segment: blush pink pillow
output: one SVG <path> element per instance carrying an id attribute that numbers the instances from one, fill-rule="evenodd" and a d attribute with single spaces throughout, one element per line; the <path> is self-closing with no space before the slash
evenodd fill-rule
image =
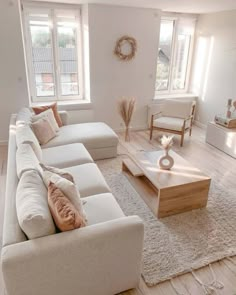
<path id="1" fill-rule="evenodd" d="M 63 193 L 54 183 L 50 182 L 48 188 L 48 202 L 51 213 L 55 223 L 59 230 L 63 231 L 67 231 L 79 228 L 85 226 L 85 225 L 82 215 L 81 217 L 78 211 L 71 202 Z"/>
<path id="2" fill-rule="evenodd" d="M 41 145 L 45 144 L 55 137 L 56 135 L 56 133 L 53 128 L 49 121 L 45 116 L 37 121 L 31 124 L 31 126 L 38 140 Z"/>

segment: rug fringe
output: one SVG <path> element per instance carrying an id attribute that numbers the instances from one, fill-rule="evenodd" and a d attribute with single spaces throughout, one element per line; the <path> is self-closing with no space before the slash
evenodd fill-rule
<path id="1" fill-rule="evenodd" d="M 208 265 L 211 272 L 212 278 L 213 278 L 212 282 L 208 284 L 204 283 L 203 282 L 196 274 L 194 271 L 191 272 L 194 278 L 201 286 L 205 294 L 206 295 L 210 295 L 218 291 L 216 290 L 222 289 L 224 288 L 224 284 L 218 280 L 217 281 L 216 275 L 211 264 Z"/>
<path id="2" fill-rule="evenodd" d="M 209 264 L 209 266 L 213 279 L 212 283 L 211 284 L 212 287 L 216 289 L 222 289 L 224 288 L 224 284 L 218 280 L 217 279 L 215 273 L 211 264 Z"/>
<path id="3" fill-rule="evenodd" d="M 216 290 L 210 285 L 212 284 L 207 284 L 203 283 L 201 279 L 196 275 L 194 271 L 191 272 L 195 280 L 199 283 L 203 290 L 205 295 L 209 295 L 214 294 L 212 293 Z"/>

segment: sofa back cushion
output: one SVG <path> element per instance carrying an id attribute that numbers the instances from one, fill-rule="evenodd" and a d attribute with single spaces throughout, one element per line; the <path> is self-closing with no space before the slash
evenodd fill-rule
<path id="1" fill-rule="evenodd" d="M 23 108 L 17 113 L 16 120 L 16 126 L 26 125 L 31 123 L 32 115 L 32 113 L 29 108 Z"/>
<path id="2" fill-rule="evenodd" d="M 162 115 L 162 116 L 169 117 L 173 117 L 185 119 L 191 115 L 192 107 L 192 101 L 186 101 L 170 100 L 166 100 L 163 106 Z"/>
<path id="3" fill-rule="evenodd" d="M 25 172 L 34 170 L 35 171 L 40 175 L 42 175 L 43 172 L 38 160 L 30 145 L 28 144 L 20 144 L 16 152 L 16 167 L 18 178 L 20 179 Z"/>
<path id="4" fill-rule="evenodd" d="M 53 234 L 56 232 L 55 226 L 48 206 L 47 197 L 47 190 L 42 180 L 37 171 L 32 170 L 24 173 L 21 178 L 18 185 L 16 195 L 16 208 L 18 220 L 21 228 L 28 238 L 29 239 L 33 239 Z"/>
<path id="5" fill-rule="evenodd" d="M 14 130 L 16 118 L 13 114 L 11 117 L 9 138 L 7 167 L 6 186 L 5 202 L 4 211 L 4 221 L 2 235 L 2 246 L 4 247 L 13 244 L 19 243 L 25 241 L 26 237 L 21 228 L 18 221 L 16 210 L 16 193 L 17 187 L 19 180 L 16 171 L 16 139 L 15 132 L 11 132 L 11 130 Z"/>
<path id="6" fill-rule="evenodd" d="M 50 182 L 48 188 L 48 202 L 51 213 L 53 218 L 56 225 L 60 231 L 67 231 L 79 228 L 84 226 L 86 224 L 85 223 L 83 218 L 70 200 L 54 183 Z"/>
<path id="7" fill-rule="evenodd" d="M 22 144 L 26 144 L 24 143 L 31 145 L 32 148 L 39 161 L 43 160 L 42 159 L 42 151 L 39 143 L 34 133 L 29 125 L 22 125 L 16 127 L 16 139 L 17 147 L 18 147 Z"/>

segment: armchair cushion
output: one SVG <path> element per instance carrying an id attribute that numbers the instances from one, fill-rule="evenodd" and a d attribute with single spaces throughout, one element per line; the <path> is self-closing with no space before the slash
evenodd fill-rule
<path id="1" fill-rule="evenodd" d="M 166 100 L 163 106 L 162 115 L 164 117 L 169 117 L 180 118 L 184 119 L 190 116 L 191 114 L 193 101 L 186 101 L 170 100 Z"/>
<path id="2" fill-rule="evenodd" d="M 153 121 L 153 126 L 155 127 L 172 130 L 177 131 L 181 131 L 184 123 L 184 119 L 179 118 L 167 117 L 159 117 Z M 190 127 L 190 120 L 188 120 L 185 125 L 185 129 Z"/>

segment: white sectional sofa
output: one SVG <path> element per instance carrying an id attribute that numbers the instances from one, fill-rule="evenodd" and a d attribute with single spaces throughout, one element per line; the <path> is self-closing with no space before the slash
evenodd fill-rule
<path id="1" fill-rule="evenodd" d="M 141 219 L 136 216 L 125 216 L 111 192 L 102 174 L 93 160 L 115 156 L 118 140 L 114 132 L 106 125 L 102 123 L 91 123 L 72 125 L 66 125 L 61 128 L 58 136 L 42 148 L 42 157 L 41 161 L 45 164 L 65 169 L 72 174 L 81 196 L 86 201 L 84 207 L 89 222 L 86 227 L 67 232 L 63 232 L 30 240 L 27 239 L 19 224 L 16 211 L 16 192 L 19 179 L 16 170 L 16 152 L 17 148 L 16 139 L 17 127 L 28 123 L 26 118 L 31 115 L 25 109 L 17 117 L 13 115 L 11 119 L 9 140 L 8 159 L 3 236 L 3 246 L 1 256 L 1 266 L 7 295 L 112 295 L 137 286 L 140 276 L 144 229 Z M 62 118 L 65 125 L 67 116 L 64 112 Z"/>

